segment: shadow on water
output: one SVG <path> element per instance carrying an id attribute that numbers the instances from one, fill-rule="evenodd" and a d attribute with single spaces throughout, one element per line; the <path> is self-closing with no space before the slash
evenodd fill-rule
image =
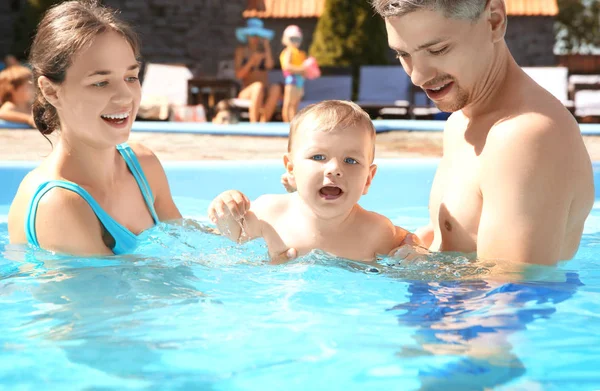
<path id="1" fill-rule="evenodd" d="M 556 311 L 556 305 L 570 299 L 583 284 L 576 272 L 565 272 L 554 268 L 523 265 L 501 265 L 449 254 L 433 254 L 426 263 L 423 259 L 414 264 L 390 266 L 389 259 L 386 267 L 396 275 L 400 273 L 417 279 L 407 279 L 409 300 L 388 309 L 397 314 L 398 323 L 417 329 L 414 335 L 415 346 L 404 346 L 398 353 L 398 357 L 414 359 L 436 357 L 448 362 L 438 365 L 429 365 L 418 370 L 422 390 L 487 390 L 513 381 L 524 375 L 527 369 L 513 350 L 508 338 L 513 333 L 523 330 L 536 319 L 549 319 Z M 428 272 L 424 270 L 425 264 L 429 264 Z"/>

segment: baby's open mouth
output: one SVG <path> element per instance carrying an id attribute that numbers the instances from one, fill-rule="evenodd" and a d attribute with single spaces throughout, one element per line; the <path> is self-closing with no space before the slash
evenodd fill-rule
<path id="1" fill-rule="evenodd" d="M 327 200 L 333 200 L 339 198 L 343 193 L 342 189 L 336 186 L 325 186 L 320 189 L 319 193 L 321 197 Z"/>

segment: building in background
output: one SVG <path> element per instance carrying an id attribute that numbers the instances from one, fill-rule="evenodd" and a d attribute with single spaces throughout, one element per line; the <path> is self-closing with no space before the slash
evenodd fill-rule
<path id="1" fill-rule="evenodd" d="M 134 25 L 142 39 L 142 55 L 147 62 L 186 64 L 196 75 L 215 76 L 220 64 L 233 58 L 233 53 L 236 46 L 235 28 L 245 24 L 245 18 L 258 17 L 263 19 L 266 27 L 275 30 L 276 34 L 273 44 L 274 53 L 277 57 L 281 49 L 280 36 L 287 25 L 296 24 L 302 29 L 305 37 L 304 48 L 308 49 L 319 17 L 323 10 L 326 0 L 102 0 L 106 4 L 120 9 L 124 18 Z M 509 26 L 506 39 L 517 62 L 523 66 L 552 66 L 558 63 L 553 51 L 555 44 L 554 21 L 559 9 L 556 0 L 505 0 L 509 17 Z M 10 52 L 15 19 L 26 0 L 0 0 L 0 55 Z"/>

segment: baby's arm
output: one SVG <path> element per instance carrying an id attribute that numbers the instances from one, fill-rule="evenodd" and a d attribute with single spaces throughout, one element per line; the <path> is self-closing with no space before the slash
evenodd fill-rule
<path id="1" fill-rule="evenodd" d="M 217 225 L 219 231 L 233 241 L 240 243 L 262 236 L 260 224 L 260 220 L 256 216 L 250 209 L 250 202 L 246 196 L 240 192 L 235 190 L 231 190 L 223 193 L 216 197 L 209 206 L 208 215 L 211 221 Z"/>
<path id="2" fill-rule="evenodd" d="M 421 245 L 419 238 L 414 234 L 403 228 L 396 226 L 387 218 L 377 214 L 379 222 L 376 225 L 378 229 L 372 231 L 377 232 L 377 238 L 373 243 L 377 243 L 376 250 L 376 254 L 384 255 L 388 255 L 396 251 L 397 248 L 407 244 L 412 246 Z"/>

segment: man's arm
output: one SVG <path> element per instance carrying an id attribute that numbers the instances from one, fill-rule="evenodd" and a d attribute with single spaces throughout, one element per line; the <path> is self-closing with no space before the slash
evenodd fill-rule
<path id="1" fill-rule="evenodd" d="M 537 118 L 532 121 L 514 120 L 495 126 L 494 133 L 490 132 L 482 158 L 481 175 L 481 189 L 483 204 L 477 240 L 477 255 L 483 259 L 498 259 L 516 262 L 553 265 L 559 261 L 562 243 L 565 233 L 570 204 L 572 200 L 571 183 L 568 167 L 570 149 L 566 137 L 558 133 L 557 125 L 544 118 Z"/>

